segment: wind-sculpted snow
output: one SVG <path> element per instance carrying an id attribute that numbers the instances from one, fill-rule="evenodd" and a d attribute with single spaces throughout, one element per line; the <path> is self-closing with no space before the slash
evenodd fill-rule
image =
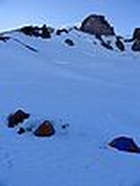
<path id="1" fill-rule="evenodd" d="M 50 39 L 45 39 L 27 36 L 17 31 L 6 33 L 3 35 L 11 38 L 5 42 L 0 41 L 0 108 L 0 184 L 7 186 L 26 186 L 30 185 L 37 186 L 58 186 L 62 185 L 71 186 L 104 186 L 108 185 L 115 186 L 133 186 L 138 185 L 139 181 L 140 163 L 140 154 L 131 154 L 117 151 L 108 147 L 108 143 L 117 136 L 128 136 L 134 139 L 138 145 L 140 142 L 140 77 L 140 58 L 138 53 L 131 50 L 131 43 L 125 43 L 125 51 L 120 51 L 115 45 L 116 38 L 114 36 L 110 37 L 103 37 L 104 42 L 110 43 L 114 50 L 108 50 L 101 45 L 101 40 L 92 36 L 73 29 L 68 33 L 63 33 L 60 35 L 52 34 Z M 47 120 L 52 121 L 56 130 L 56 134 L 49 138 L 36 138 L 32 133 L 18 134 L 15 129 L 9 129 L 6 124 L 7 122 L 7 116 L 18 108 L 23 108 L 29 111 L 31 115 L 30 119 L 23 123 L 27 126 L 33 126 L 38 122 Z M 71 47 L 64 42 L 67 39 L 71 39 L 75 45 Z M 66 130 L 62 130 L 62 125 L 70 125 Z M 38 52 L 32 51 L 30 47 Z"/>

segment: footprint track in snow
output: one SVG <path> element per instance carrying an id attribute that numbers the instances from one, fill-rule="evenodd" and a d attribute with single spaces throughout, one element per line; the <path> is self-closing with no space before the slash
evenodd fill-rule
<path id="1" fill-rule="evenodd" d="M 13 164 L 13 159 L 9 152 L 8 152 L 3 148 L 1 146 L 0 153 L 0 166 L 5 167 L 7 169 L 11 169 L 12 168 L 14 163 Z"/>

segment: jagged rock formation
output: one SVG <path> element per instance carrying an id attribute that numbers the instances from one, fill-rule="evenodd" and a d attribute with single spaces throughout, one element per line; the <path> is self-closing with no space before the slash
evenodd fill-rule
<path id="1" fill-rule="evenodd" d="M 88 16 L 82 23 L 80 29 L 81 31 L 92 34 L 97 35 L 103 35 L 107 36 L 111 35 L 115 35 L 114 28 L 111 26 L 110 25 L 107 20 L 106 20 L 104 16 L 100 15 L 93 14 L 93 15 Z"/>

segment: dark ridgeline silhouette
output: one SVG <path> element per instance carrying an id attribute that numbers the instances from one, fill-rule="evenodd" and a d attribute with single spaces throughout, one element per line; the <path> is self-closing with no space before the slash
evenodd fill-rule
<path id="1" fill-rule="evenodd" d="M 45 24 L 41 27 L 34 26 L 36 27 L 32 26 L 26 26 L 20 29 L 20 31 L 26 35 L 30 36 L 39 37 L 44 38 L 42 39 L 47 39 L 51 38 L 51 34 L 53 31 L 53 29 L 49 27 L 48 28 Z"/>

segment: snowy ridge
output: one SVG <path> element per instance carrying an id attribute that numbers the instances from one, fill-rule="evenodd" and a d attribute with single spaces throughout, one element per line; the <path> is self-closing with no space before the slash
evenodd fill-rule
<path id="1" fill-rule="evenodd" d="M 5 42 L 0 41 L 0 96 L 1 100 L 0 109 L 0 119 L 1 123 L 0 130 L 0 185 L 5 186 L 25 186 L 29 185 L 38 186 L 58 186 L 62 185 L 71 186 L 104 186 L 108 185 L 115 186 L 138 186 L 140 182 L 139 174 L 140 168 L 139 155 L 126 153 L 111 149 L 107 145 L 110 140 L 116 136 L 123 135 L 133 137 L 139 145 L 140 143 L 140 118 L 139 114 L 140 106 L 140 62 L 139 53 L 131 52 L 130 47 L 131 43 L 127 44 L 127 48 L 124 52 L 120 52 L 114 45 L 115 37 L 102 38 L 105 40 L 110 40 L 114 50 L 109 50 L 101 46 L 99 39 L 87 34 L 72 29 L 68 34 L 64 33 L 58 37 L 54 32 L 50 39 L 45 39 L 27 36 L 17 31 L 4 34 L 4 36 L 11 38 Z M 24 124 L 27 125 L 34 124 L 45 119 L 52 120 L 57 130 L 57 134 L 50 138 L 41 139 L 35 138 L 32 134 L 18 135 L 15 130 L 9 130 L 6 125 L 6 119 L 9 113 L 18 108 L 23 108 L 31 113 L 31 119 Z M 60 126 L 67 123 L 71 126 L 63 133 Z M 74 46 L 69 46 L 64 41 L 68 38 L 74 42 Z"/>

